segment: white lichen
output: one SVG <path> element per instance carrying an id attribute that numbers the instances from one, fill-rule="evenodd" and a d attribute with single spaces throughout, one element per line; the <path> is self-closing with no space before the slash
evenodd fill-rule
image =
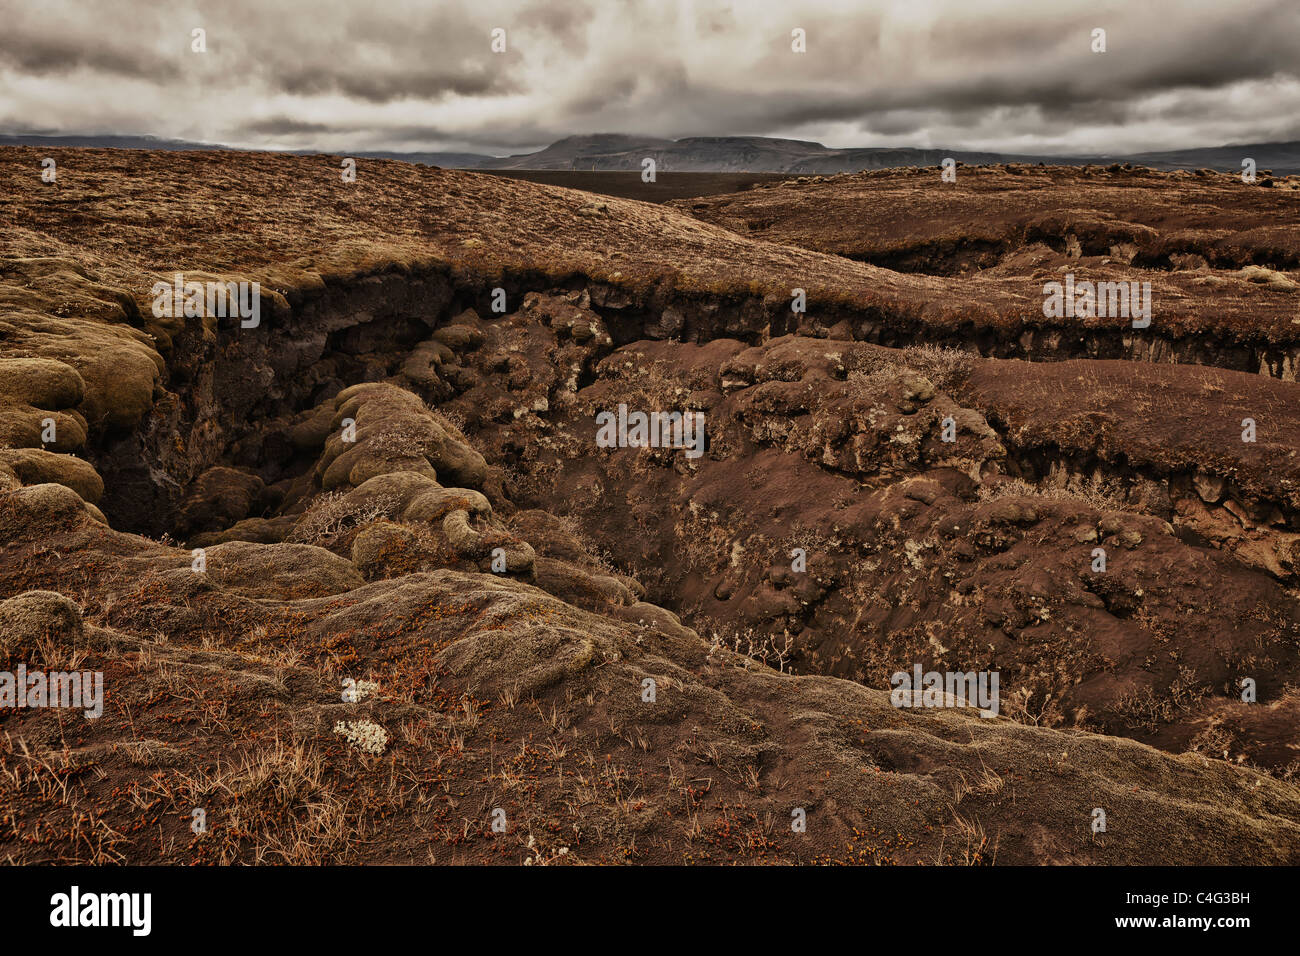
<path id="1" fill-rule="evenodd" d="M 389 741 L 389 735 L 380 725 L 368 720 L 340 721 L 335 724 L 334 733 L 345 737 L 349 744 L 364 752 L 376 755 L 383 753 Z"/>

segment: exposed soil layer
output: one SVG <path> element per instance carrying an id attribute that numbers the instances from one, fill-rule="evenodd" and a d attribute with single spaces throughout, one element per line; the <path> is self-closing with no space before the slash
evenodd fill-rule
<path id="1" fill-rule="evenodd" d="M 1034 363 L 995 357 L 1026 333 L 1008 277 L 976 277 L 980 298 L 957 299 L 955 277 L 912 275 L 738 234 L 671 209 L 494 177 L 374 161 L 346 186 L 330 157 L 65 151 L 57 186 L 41 185 L 35 150 L 9 150 L 0 262 L 0 668 L 102 670 L 107 698 L 96 720 L 59 707 L 0 711 L 0 858 L 24 862 L 487 862 L 1196 863 L 1300 861 L 1297 733 L 1300 385 L 1212 365 L 1088 360 Z M 1281 290 L 1250 283 L 1188 313 L 1187 333 L 1286 345 Z M 597 447 L 596 414 L 618 408 L 704 413 L 703 451 Z M 1001 674 L 1000 715 L 982 716 L 950 699 L 914 709 L 892 705 L 889 675 L 912 668 Z M 261 319 L 155 314 L 153 284 L 184 279 L 261 282 Z M 962 331 L 987 338 L 981 353 L 901 346 Z M 788 311 L 794 286 L 810 291 L 809 313 Z M 1090 333 L 1118 343 L 1128 332 L 1097 321 Z M 205 809 L 208 833 L 191 830 L 195 808 Z M 1111 824 L 1091 832 L 1097 806 Z"/>
<path id="2" fill-rule="evenodd" d="M 668 200 L 708 196 L 753 188 L 756 184 L 782 182 L 789 178 L 785 174 L 762 173 L 656 172 L 654 182 L 645 182 L 642 172 L 559 170 L 481 170 L 485 173 L 553 186 L 557 186 L 621 198 L 660 203 Z"/>
<path id="3" fill-rule="evenodd" d="M 1247 184 L 1237 175 L 1207 171 L 1167 173 L 1125 166 L 1079 168 L 1011 165 L 957 169 L 954 182 L 945 182 L 939 169 L 894 169 L 760 184 L 746 192 L 669 203 L 701 219 L 752 237 L 829 253 L 894 270 L 965 280 L 949 287 L 952 295 L 980 301 L 986 278 L 1026 293 L 1027 327 L 1017 336 L 969 330 L 958 336 L 924 333 L 925 339 L 1003 357 L 1056 358 L 1090 357 L 1207 364 L 1294 379 L 1297 365 L 1296 332 L 1300 313 L 1300 178 L 1263 175 Z M 1113 329 L 1095 330 L 1088 320 L 1037 328 L 1047 281 L 1062 281 L 1065 272 L 1082 282 L 1151 282 L 1151 326 L 1116 336 Z M 1220 310 L 1239 317 L 1220 324 L 1213 314 Z M 855 337 L 881 341 L 879 333 L 856 330 Z"/>
<path id="4" fill-rule="evenodd" d="M 1300 268 L 1300 233 L 1295 224 L 1300 177 L 1260 176 L 1256 182 L 1244 182 L 1240 175 L 1211 171 L 1163 173 L 1140 167 L 1053 167 L 1014 165 L 958 168 L 954 182 L 944 182 L 939 168 L 900 168 L 760 184 L 745 192 L 675 203 L 700 218 L 773 241 L 828 252 L 897 269 L 938 274 L 966 273 L 994 267 L 1024 247 L 1040 243 L 1074 258 L 1110 256 L 1141 269 L 1173 270 L 1193 264 L 1180 257 L 1199 256 L 1211 270 L 1236 269 L 1253 264 L 1283 270 Z"/>

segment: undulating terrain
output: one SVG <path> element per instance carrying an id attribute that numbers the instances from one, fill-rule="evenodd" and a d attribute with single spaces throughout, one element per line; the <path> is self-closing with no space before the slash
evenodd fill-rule
<path id="1" fill-rule="evenodd" d="M 658 205 L 466 171 L 363 160 L 348 184 L 336 156 L 59 149 L 57 181 L 42 182 L 43 149 L 0 148 L 0 670 L 102 671 L 103 716 L 59 708 L 0 709 L 0 859 L 8 862 L 1185 864 L 1300 863 L 1300 178 L 1112 167 L 962 166 L 949 184 L 935 167 L 807 177 Z M 998 716 L 959 706 L 894 707 L 889 675 L 914 667 L 1001 675 Z M 704 413 L 702 450 L 597 446 L 597 414 L 619 408 Z M 1150 283 L 1151 321 L 1044 315 L 1044 284 L 1074 280 Z M 259 317 L 158 314 L 155 283 L 259 282 Z"/>

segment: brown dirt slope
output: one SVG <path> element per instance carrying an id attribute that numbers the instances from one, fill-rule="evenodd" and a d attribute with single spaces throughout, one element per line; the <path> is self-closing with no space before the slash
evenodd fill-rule
<path id="1" fill-rule="evenodd" d="M 107 529 L 84 511 L 76 494 L 57 485 L 34 485 L 0 499 L 4 636 L 4 667 L 100 670 L 108 690 L 104 716 L 92 721 L 57 709 L 7 712 L 0 758 L 0 854 L 10 862 L 617 862 L 1058 863 L 1215 862 L 1294 863 L 1300 847 L 1300 797 L 1292 785 L 1200 755 L 1167 756 L 1135 742 L 980 718 L 969 712 L 896 710 L 885 692 L 826 677 L 791 677 L 701 639 L 672 615 L 566 561 L 548 579 L 607 596 L 590 612 L 524 582 L 483 572 L 442 549 L 453 536 L 406 509 L 400 523 L 369 524 L 354 537 L 351 562 L 315 545 L 230 543 L 206 548 L 206 570 L 195 572 L 191 552 Z M 339 689 L 348 677 L 373 683 L 360 701 L 343 701 Z M 1107 833 L 1089 830 L 1095 806 L 1107 811 Z M 193 810 L 204 810 L 207 833 L 192 831 Z M 797 809 L 807 815 L 806 833 L 790 829 Z M 505 833 L 491 830 L 497 809 L 504 812 Z"/>
<path id="2" fill-rule="evenodd" d="M 1210 171 L 1165 173 L 1127 166 L 1051 167 L 1014 165 L 958 168 L 956 182 L 943 183 L 939 169 L 893 169 L 763 184 L 741 193 L 674 201 L 670 205 L 746 236 L 801 247 L 912 273 L 961 278 L 951 293 L 972 302 L 985 301 L 989 284 L 1021 292 L 1031 348 L 1048 353 L 1059 351 L 1078 333 L 1081 321 L 1043 325 L 1041 286 L 1067 272 L 1090 281 L 1146 281 L 1152 283 L 1152 334 L 1164 341 L 1147 355 L 1155 361 L 1196 361 L 1258 371 L 1261 356 L 1233 356 L 1232 350 L 1248 340 L 1294 345 L 1300 326 L 1300 179 L 1262 175 L 1251 185 L 1238 176 Z M 1213 351 L 1182 350 L 1167 343 L 1206 333 L 1217 338 Z M 1091 339 L 1072 347 L 1075 353 L 1110 357 L 1106 344 Z M 1284 369 L 1276 356 L 1263 367 L 1293 380 L 1294 354 Z"/>
<path id="3" fill-rule="evenodd" d="M 925 349 L 890 350 L 868 344 L 787 336 L 751 348 L 737 341 L 632 343 L 602 357 L 586 385 L 566 383 L 567 325 L 579 308 L 564 299 L 536 295 L 507 320 L 457 319 L 482 332 L 462 360 L 474 373 L 471 387 L 442 406 L 465 422 L 489 461 L 506 464 L 513 499 L 562 512 L 664 603 L 714 641 L 806 673 L 831 673 L 885 688 L 891 674 L 920 660 L 941 670 L 1001 669 L 1004 691 L 1019 719 L 1124 734 L 1165 746 L 1251 760 L 1288 777 L 1296 774 L 1300 615 L 1294 594 L 1300 536 L 1293 507 L 1296 385 L 1224 370 L 1114 362 L 1021 363 Z M 693 408 L 707 420 L 708 452 L 692 462 L 680 452 L 621 449 L 593 453 L 594 414 L 621 403 L 637 408 Z M 528 390 L 512 393 L 503 354 L 529 369 Z M 1271 711 L 1240 704 L 1241 680 L 1254 679 Z M 1243 408 L 1262 423 L 1255 443 L 1240 441 Z M 1224 708 L 1242 712 L 1232 735 L 1221 729 Z M 807 573 L 791 572 L 792 549 L 807 553 Z M 1105 572 L 1093 570 L 1096 547 L 1107 552 Z M 953 422 L 953 442 L 942 441 L 945 420 Z"/>
<path id="4" fill-rule="evenodd" d="M 950 274 L 988 268 L 1011 251 L 1037 241 L 1063 252 L 1073 235 L 1083 255 L 1106 256 L 1118 245 L 1139 267 L 1171 266 L 1173 256 L 1200 256 L 1213 268 L 1238 268 L 1252 263 L 1285 270 L 1300 267 L 1300 235 L 1294 222 L 1300 178 L 1260 175 L 1256 183 L 1244 183 L 1239 175 L 1211 171 L 1164 173 L 1140 167 L 1051 167 L 1012 165 L 958 168 L 956 182 L 943 182 L 938 168 L 903 168 L 761 184 L 748 191 L 675 203 L 702 219 L 757 237 L 914 271 Z"/>
<path id="5" fill-rule="evenodd" d="M 104 714 L 90 721 L 65 708 L 0 709 L 0 859 L 15 862 L 392 862 L 1295 863 L 1300 852 L 1300 794 L 1294 783 L 1297 632 L 1292 383 L 1211 368 L 1096 362 L 1033 364 L 851 341 L 968 325 L 1009 343 L 1021 294 L 1010 281 L 967 280 L 905 273 L 748 237 L 667 208 L 469 173 L 366 161 L 346 186 L 332 157 L 62 150 L 57 184 L 41 184 L 36 150 L 3 151 L 5 235 L 0 240 L 0 669 L 103 671 Z M 911 665 L 1003 671 L 1005 713 L 989 720 L 962 708 L 895 709 L 881 678 Z M 594 411 L 619 404 L 706 412 L 705 456 L 594 447 Z M 189 279 L 261 281 L 263 312 L 256 328 L 218 315 L 155 316 L 149 287 L 179 271 Z M 1221 418 L 1254 411 L 1260 441 L 1238 448 Z M 810 291 L 810 315 L 792 317 L 786 296 L 796 284 Z M 1259 679 L 1258 705 L 1233 699 L 1244 676 Z M 810 572 L 789 573 L 789 548 L 806 548 Z M 1137 430 L 1134 416 L 1151 412 L 1177 427 Z M 1086 569 L 1096 546 L 1111 552 L 1104 576 Z M 1092 833 L 1093 809 L 1106 810 L 1107 832 Z"/>

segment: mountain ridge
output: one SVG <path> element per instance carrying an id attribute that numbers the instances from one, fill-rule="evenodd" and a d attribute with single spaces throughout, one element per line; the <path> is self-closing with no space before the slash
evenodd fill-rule
<path id="1" fill-rule="evenodd" d="M 540 150 L 500 157 L 465 151 L 434 151 L 364 150 L 347 153 L 358 157 L 392 159 L 424 165 L 471 169 L 558 171 L 641 171 L 644 159 L 654 158 L 657 172 L 774 173 L 793 175 L 826 175 L 896 167 L 937 166 L 947 157 L 969 166 L 1018 163 L 1079 166 L 1128 162 L 1162 170 L 1209 168 L 1224 171 L 1239 171 L 1245 158 L 1253 159 L 1259 173 L 1300 174 L 1300 141 L 1255 143 L 1119 154 L 1062 155 L 914 147 L 829 147 L 814 141 L 756 136 L 709 136 L 672 139 L 616 133 L 565 136 Z M 175 150 L 227 149 L 244 152 L 260 152 L 234 147 L 149 136 L 17 134 L 0 134 L 0 145 L 17 146 L 140 148 Z M 314 150 L 272 150 L 300 155 L 314 154 Z"/>

